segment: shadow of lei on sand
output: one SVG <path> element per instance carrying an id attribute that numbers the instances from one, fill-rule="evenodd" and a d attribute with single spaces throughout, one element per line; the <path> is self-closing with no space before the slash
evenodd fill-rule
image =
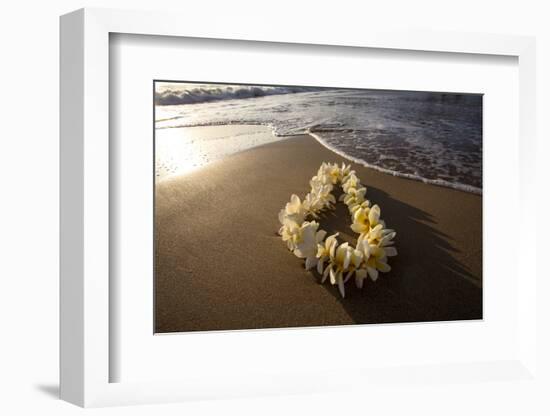
<path id="1" fill-rule="evenodd" d="M 377 323 L 482 319 L 482 291 L 480 277 L 475 275 L 452 256 L 459 251 L 448 242 L 452 239 L 435 228 L 435 220 L 431 215 L 419 209 L 393 198 L 380 189 L 368 187 L 368 198 L 383 207 L 382 217 L 387 221 L 389 228 L 397 230 L 396 245 L 399 255 L 391 259 L 392 270 L 388 273 L 382 274 L 376 282 L 366 279 L 363 289 L 357 289 L 353 282 L 346 284 L 346 297 L 342 299 L 336 287 L 326 283 L 322 285 L 339 301 L 355 323 Z M 357 235 L 348 228 L 351 223 L 347 207 L 339 202 L 334 210 L 324 212 L 319 220 L 322 229 L 326 230 L 328 235 L 338 232 L 340 241 L 346 241 L 355 246 Z M 342 218 L 347 218 L 346 227 L 337 226 Z M 320 282 L 320 276 L 316 271 L 311 271 Z"/>

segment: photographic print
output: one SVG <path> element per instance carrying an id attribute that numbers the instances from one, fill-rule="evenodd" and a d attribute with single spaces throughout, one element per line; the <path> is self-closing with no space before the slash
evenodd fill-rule
<path id="1" fill-rule="evenodd" d="M 451 92 L 396 91 L 299 86 L 202 83 L 169 80 L 153 82 L 155 206 L 154 311 L 155 333 L 304 327 L 482 319 L 482 95 Z"/>

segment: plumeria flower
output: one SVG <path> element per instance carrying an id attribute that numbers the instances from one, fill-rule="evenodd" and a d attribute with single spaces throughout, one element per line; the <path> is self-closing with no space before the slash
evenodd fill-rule
<path id="1" fill-rule="evenodd" d="M 347 167 L 343 162 L 341 167 L 340 167 L 335 163 L 331 165 L 327 165 L 329 166 L 328 173 L 331 178 L 333 184 L 335 184 L 339 182 L 341 183 L 345 177 L 349 174 L 351 169 L 351 165 L 347 165 Z"/>
<path id="2" fill-rule="evenodd" d="M 299 225 L 295 222 L 289 219 L 285 219 L 282 227 L 280 228 L 279 233 L 282 237 L 282 240 L 287 243 L 287 248 L 291 251 L 295 250 L 297 242 L 301 240 L 301 229 Z"/>
<path id="3" fill-rule="evenodd" d="M 331 199 L 335 204 L 336 202 L 334 195 L 332 194 L 333 190 L 333 186 L 329 184 L 325 185 L 321 188 L 319 188 L 319 192 L 323 194 L 326 198 Z"/>
<path id="4" fill-rule="evenodd" d="M 293 250 L 293 245 L 291 235 L 296 234 L 296 227 L 300 226 L 304 220 L 307 213 L 306 209 L 298 196 L 293 194 L 290 202 L 286 204 L 285 208 L 280 211 L 278 217 L 282 226 L 279 231 L 280 235 L 284 236 L 283 240 L 287 242 L 290 250 Z"/>
<path id="5" fill-rule="evenodd" d="M 369 232 L 373 228 L 380 224 L 380 209 L 378 205 L 375 205 L 370 208 L 360 208 L 356 210 L 354 214 L 353 223 L 351 226 L 352 230 L 359 234 L 364 234 Z"/>
<path id="6" fill-rule="evenodd" d="M 348 243 L 344 243 L 339 246 L 333 244 L 330 250 L 330 264 L 324 272 L 322 281 L 324 281 L 329 274 L 330 276 L 330 280 L 333 285 L 337 284 L 342 297 L 345 297 L 344 278 L 344 274 L 348 269 L 350 265 L 352 254 L 354 250 Z"/>
<path id="7" fill-rule="evenodd" d="M 317 266 L 317 270 L 319 274 L 323 274 L 324 263 L 330 258 L 330 252 L 333 245 L 337 244 L 337 240 L 338 232 L 326 238 L 324 244 L 318 243 L 317 248 L 317 252 L 316 256 L 318 259 Z"/>
<path id="8" fill-rule="evenodd" d="M 294 251 L 294 253 L 297 257 L 305 259 L 305 266 L 306 270 L 309 270 L 317 265 L 318 259 L 316 255 L 317 251 L 317 246 L 324 238 L 327 232 L 323 230 L 318 230 L 319 224 L 314 221 L 309 222 L 305 221 L 300 228 L 300 239 L 296 244 Z"/>
<path id="9" fill-rule="evenodd" d="M 344 283 L 346 283 L 353 274 L 358 272 L 364 258 L 364 255 L 362 251 L 356 248 L 352 250 L 350 260 L 349 270 L 344 279 Z"/>
<path id="10" fill-rule="evenodd" d="M 307 211 L 312 217 L 316 218 L 319 216 L 317 215 L 324 207 L 325 203 L 319 198 L 312 193 L 308 193 L 304 199 L 303 204 Z"/>
<path id="11" fill-rule="evenodd" d="M 317 189 L 316 191 L 318 198 L 325 202 L 326 207 L 330 207 L 330 204 L 336 204 L 336 200 L 334 196 L 331 192 L 332 192 L 332 186 L 328 185 L 326 185 L 322 187 Z"/>
<path id="12" fill-rule="evenodd" d="M 344 202 L 348 207 L 351 207 L 362 204 L 365 200 L 365 196 L 367 189 L 364 187 L 359 189 L 353 188 L 349 188 L 349 192 L 341 195 L 340 200 Z"/>
<path id="13" fill-rule="evenodd" d="M 333 165 L 329 165 L 328 173 L 328 177 L 329 177 L 332 184 L 337 184 L 340 178 L 340 171 L 339 167 L 335 164 Z"/>
<path id="14" fill-rule="evenodd" d="M 349 175 L 345 177 L 342 183 L 342 188 L 345 193 L 348 193 L 350 188 L 356 188 L 361 187 L 360 181 L 358 177 L 356 176 L 354 171 L 351 171 Z"/>
<path id="15" fill-rule="evenodd" d="M 344 181 L 342 180 L 351 173 L 351 165 L 345 165 L 343 162 L 340 168 L 337 163 L 332 164 L 323 162 L 320 167 L 318 171 L 317 176 L 322 177 L 329 178 L 331 183 L 334 184 Z"/>
<path id="16" fill-rule="evenodd" d="M 278 215 L 278 217 L 279 221 L 282 226 L 280 230 L 279 229 L 279 234 L 283 235 L 282 234 L 282 228 L 285 226 L 286 222 L 288 219 L 286 215 L 286 211 L 283 207 L 283 209 L 281 209 Z"/>
<path id="17" fill-rule="evenodd" d="M 347 165 L 346 166 L 344 162 L 342 162 L 342 165 L 340 169 L 340 181 L 343 183 L 345 179 L 349 176 L 352 171 L 351 170 L 351 164 Z"/>
<path id="18" fill-rule="evenodd" d="M 317 173 L 317 177 L 320 178 L 325 178 L 330 179 L 330 173 L 331 165 L 325 162 L 323 162 L 320 167 Z"/>
<path id="19" fill-rule="evenodd" d="M 326 172 L 330 178 L 332 183 L 333 184 L 337 184 L 342 178 L 342 174 L 341 170 L 337 164 L 333 164 L 328 164 L 327 170 Z"/>
<path id="20" fill-rule="evenodd" d="M 354 204 L 348 205 L 349 210 L 352 215 L 352 219 L 357 210 L 362 209 L 370 209 L 370 201 L 368 200 L 366 200 L 360 204 Z"/>
<path id="21" fill-rule="evenodd" d="M 363 234 L 369 242 L 371 244 L 377 244 L 380 239 L 381 239 L 384 228 L 383 224 L 380 224 L 380 223 L 369 229 L 369 231 Z"/>
<path id="22" fill-rule="evenodd" d="M 391 268 L 387 263 L 387 257 L 397 255 L 397 250 L 393 247 L 380 247 L 375 244 L 369 244 L 368 240 L 362 236 L 359 236 L 357 248 L 363 252 L 366 271 L 373 281 L 377 280 L 379 271 L 384 273 L 389 272 Z"/>
<path id="23" fill-rule="evenodd" d="M 318 173 L 317 175 L 313 177 L 310 181 L 310 185 L 312 190 L 316 189 L 319 187 L 323 186 L 330 185 L 330 191 L 332 191 L 332 182 L 330 177 L 326 174 L 322 173 Z"/>
<path id="24" fill-rule="evenodd" d="M 390 245 L 391 247 L 394 243 L 393 239 L 394 239 L 397 233 L 393 230 L 389 229 L 385 229 L 382 231 L 382 235 L 381 237 L 378 241 L 378 245 L 385 248 L 385 249 L 387 253 Z M 393 256 L 389 254 L 388 254 L 388 256 Z M 394 255 L 398 254 L 396 252 Z"/>
<path id="25" fill-rule="evenodd" d="M 366 235 L 366 237 L 370 244 L 375 244 L 381 247 L 390 246 L 393 244 L 393 237 L 394 239 L 397 233 L 393 230 L 384 228 L 384 225 L 382 221 L 369 231 Z"/>
<path id="26" fill-rule="evenodd" d="M 281 219 L 282 217 L 287 218 L 299 224 L 303 222 L 306 215 L 307 215 L 307 211 L 300 199 L 297 195 L 293 194 L 290 201 L 286 205 L 284 209 L 284 213 L 279 215 L 279 219 L 282 223 Z"/>
<path id="27" fill-rule="evenodd" d="M 303 204 L 307 211 L 312 214 L 312 216 L 316 217 L 318 212 L 319 212 L 326 208 L 330 208 L 331 204 L 335 204 L 336 200 L 334 196 L 331 192 L 331 185 L 326 185 L 312 190 L 311 192 L 307 194 L 304 200 Z"/>

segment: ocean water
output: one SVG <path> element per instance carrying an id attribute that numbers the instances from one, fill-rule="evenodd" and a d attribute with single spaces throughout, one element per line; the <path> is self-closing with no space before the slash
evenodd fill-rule
<path id="1" fill-rule="evenodd" d="M 155 122 L 157 131 L 181 127 L 232 124 L 265 125 L 272 128 L 276 140 L 299 134 L 310 134 L 323 144 L 342 156 L 361 164 L 392 174 L 481 194 L 482 182 L 482 99 L 481 95 L 394 91 L 276 87 L 181 84 L 157 84 L 156 91 Z"/>

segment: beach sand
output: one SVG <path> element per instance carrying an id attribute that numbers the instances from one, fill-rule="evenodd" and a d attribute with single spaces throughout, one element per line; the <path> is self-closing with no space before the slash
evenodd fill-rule
<path id="1" fill-rule="evenodd" d="M 279 225 L 277 214 L 294 192 L 302 198 L 309 189 L 309 181 L 323 161 L 340 163 L 345 160 L 326 148 L 310 136 L 297 136 L 235 154 L 187 174 L 163 180 L 156 185 L 155 216 L 155 332 L 174 332 L 427 321 L 482 319 L 482 196 L 396 177 L 354 164 L 353 168 L 367 188 L 367 197 L 373 203 L 379 204 L 388 227 L 397 230 L 396 246 L 400 255 L 390 259 L 392 270 L 374 282 L 369 280 L 361 291 L 350 281 L 346 286 L 346 297 L 342 300 L 336 286 L 320 284 L 318 274 L 304 270 L 302 261 L 289 252 L 277 232 Z M 320 221 L 322 228 L 331 233 L 339 230 L 343 239 L 354 241 L 356 235 L 349 229 L 350 217 L 345 206 L 339 202 L 336 211 L 327 213 Z"/>

